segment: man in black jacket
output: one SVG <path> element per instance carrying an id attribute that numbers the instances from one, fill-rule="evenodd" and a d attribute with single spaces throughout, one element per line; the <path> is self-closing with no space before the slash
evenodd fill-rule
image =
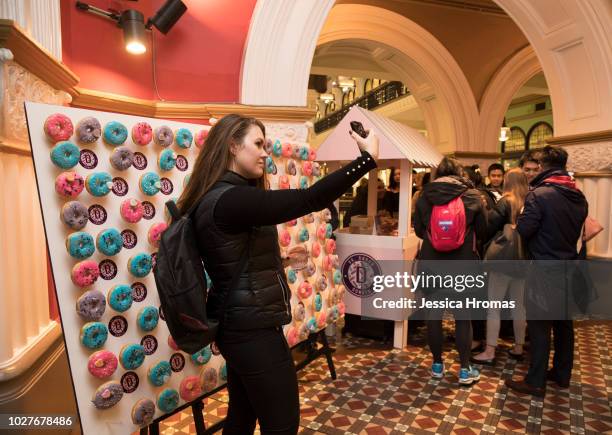
<path id="1" fill-rule="evenodd" d="M 572 321 L 565 318 L 561 304 L 565 301 L 565 287 L 564 262 L 559 260 L 573 260 L 577 258 L 577 244 L 588 210 L 588 205 L 584 196 L 566 170 L 568 153 L 560 147 L 546 146 L 542 151 L 540 159 L 542 172 L 531 181 L 530 191 L 526 197 L 523 211 L 517 220 L 517 230 L 525 241 L 529 257 L 534 260 L 547 260 L 546 267 L 542 267 L 540 262 L 536 269 L 527 275 L 526 290 L 528 325 L 531 342 L 531 359 L 528 374 L 523 381 L 506 380 L 506 385 L 513 390 L 542 397 L 545 393 L 546 380 L 555 381 L 560 387 L 567 388 L 570 381 L 573 362 L 574 334 Z M 547 372 L 550 350 L 550 338 L 551 328 L 553 332 L 555 352 L 553 362 L 553 368 Z"/>

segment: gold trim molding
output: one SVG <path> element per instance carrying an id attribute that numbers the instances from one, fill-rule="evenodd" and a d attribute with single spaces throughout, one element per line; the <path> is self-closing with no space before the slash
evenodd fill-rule
<path id="1" fill-rule="evenodd" d="M 0 154 L 15 154 L 27 156 L 31 156 L 32 153 L 30 147 L 26 144 L 24 144 L 17 142 L 8 141 L 4 139 L 0 138 Z"/>
<path id="2" fill-rule="evenodd" d="M 600 142 L 612 140 L 612 130 L 602 130 L 604 131 L 591 132 L 582 134 L 553 137 L 545 140 L 550 145 L 559 145 L 568 146 L 586 143 Z"/>
<path id="3" fill-rule="evenodd" d="M 591 172 L 578 172 L 574 173 L 574 177 L 579 178 L 612 178 L 612 171 L 593 171 Z"/>
<path id="4" fill-rule="evenodd" d="M 485 159 L 501 159 L 501 153 L 493 152 L 464 151 L 463 151 L 455 151 L 447 154 L 456 158 L 464 158 Z"/>

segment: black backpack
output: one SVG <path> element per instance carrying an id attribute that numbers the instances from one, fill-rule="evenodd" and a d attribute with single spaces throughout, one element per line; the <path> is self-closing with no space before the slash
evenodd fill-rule
<path id="1" fill-rule="evenodd" d="M 179 349 L 191 354 L 195 353 L 214 341 L 219 325 L 219 320 L 207 317 L 206 302 L 208 291 L 204 268 L 196 242 L 196 234 L 191 215 L 197 204 L 182 217 L 174 201 L 168 201 L 166 205 L 172 217 L 172 222 L 162 235 L 153 272 L 161 304 L 161 309 L 170 333 Z M 240 261 L 239 272 L 243 270 L 247 257 L 248 243 Z M 236 273 L 229 288 L 231 290 L 235 285 L 240 273 Z M 224 311 L 225 302 L 221 314 Z"/>

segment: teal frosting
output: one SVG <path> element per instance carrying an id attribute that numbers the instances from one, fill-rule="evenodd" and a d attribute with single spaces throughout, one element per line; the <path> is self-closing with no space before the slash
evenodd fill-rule
<path id="1" fill-rule="evenodd" d="M 221 367 L 219 371 L 220 378 L 224 381 L 228 380 L 227 379 L 227 367 L 225 363 L 221 366 Z"/>
<path id="2" fill-rule="evenodd" d="M 138 325 L 142 330 L 147 332 L 155 329 L 158 323 L 159 319 L 159 313 L 157 308 L 149 306 L 142 309 L 138 315 L 137 320 Z"/>
<path id="3" fill-rule="evenodd" d="M 80 151 L 78 147 L 74 143 L 67 141 L 56 143 L 51 152 L 51 159 L 54 164 L 59 167 L 63 169 L 68 169 L 72 168 L 78 164 L 80 157 Z"/>
<path id="4" fill-rule="evenodd" d="M 67 246 L 69 254 L 74 258 L 79 259 L 84 259 L 90 257 L 95 251 L 94 241 L 92 236 L 85 232 L 76 232 L 68 236 L 68 246 Z"/>
<path id="5" fill-rule="evenodd" d="M 100 232 L 97 238 L 97 247 L 100 252 L 107 256 L 113 256 L 119 253 L 123 246 L 123 240 L 121 234 L 117 229 L 113 228 L 109 228 Z"/>
<path id="6" fill-rule="evenodd" d="M 342 275 L 340 271 L 341 270 L 335 270 L 333 274 L 333 281 L 335 285 L 341 284 L 342 280 Z"/>
<path id="7" fill-rule="evenodd" d="M 111 121 L 105 125 L 103 135 L 105 142 L 106 142 L 112 145 L 119 145 L 123 144 L 126 140 L 128 136 L 128 131 L 126 127 L 122 123 L 115 121 Z"/>
<path id="8" fill-rule="evenodd" d="M 108 302 L 111 308 L 119 312 L 123 312 L 129 309 L 133 303 L 131 286 L 126 285 L 117 285 L 111 289 L 108 299 Z"/>
<path id="9" fill-rule="evenodd" d="M 162 412 L 167 413 L 172 412 L 178 406 L 179 400 L 179 393 L 174 389 L 169 388 L 162 391 L 158 396 L 157 402 L 157 406 Z"/>
<path id="10" fill-rule="evenodd" d="M 329 239 L 330 238 L 331 238 L 333 232 L 333 228 L 331 224 L 329 223 L 327 223 L 326 226 L 326 235 L 325 237 Z"/>
<path id="11" fill-rule="evenodd" d="M 144 277 L 149 274 L 152 268 L 152 258 L 150 254 L 144 253 L 139 253 L 131 258 L 131 259 L 128 263 L 128 267 L 131 274 L 135 276 L 140 278 Z"/>
<path id="12" fill-rule="evenodd" d="M 317 293 L 314 299 L 315 311 L 321 311 L 323 302 L 322 297 L 320 293 Z"/>
<path id="13" fill-rule="evenodd" d="M 316 332 L 317 330 L 317 322 L 315 318 L 313 317 L 312 317 L 308 320 L 307 325 L 307 327 L 310 332 Z"/>
<path id="14" fill-rule="evenodd" d="M 287 272 L 287 276 L 288 282 L 292 284 L 296 282 L 297 278 L 297 274 L 295 270 L 291 269 L 290 268 Z"/>
<path id="15" fill-rule="evenodd" d="M 153 385 L 159 387 L 167 382 L 171 376 L 172 372 L 169 362 L 165 361 L 161 361 L 156 364 L 149 369 L 148 374 L 148 378 Z"/>
<path id="16" fill-rule="evenodd" d="M 299 239 L 301 242 L 305 242 L 309 240 L 309 233 L 307 228 L 302 228 L 299 232 Z"/>
<path id="17" fill-rule="evenodd" d="M 111 191 L 112 185 L 112 177 L 109 173 L 103 172 L 99 172 L 92 174 L 87 177 L 87 188 L 91 195 L 98 197 L 107 195 Z"/>
<path id="18" fill-rule="evenodd" d="M 131 344 L 122 349 L 120 353 L 120 361 L 122 366 L 127 370 L 133 370 L 139 367 L 143 364 L 145 357 L 145 350 L 143 346 L 139 344 Z"/>
<path id="19" fill-rule="evenodd" d="M 210 347 L 211 346 L 206 346 L 199 351 L 191 355 L 191 358 L 194 364 L 199 365 L 203 365 L 207 363 L 208 363 L 211 358 L 212 354 Z"/>
<path id="20" fill-rule="evenodd" d="M 302 189 L 306 189 L 309 187 L 308 182 L 308 178 L 305 176 L 301 176 L 299 180 L 299 188 Z"/>
<path id="21" fill-rule="evenodd" d="M 168 171 L 174 168 L 176 164 L 176 156 L 175 152 L 171 149 L 168 148 L 163 150 L 160 154 L 159 161 L 159 165 L 160 169 L 164 171 Z"/>
<path id="22" fill-rule="evenodd" d="M 278 140 L 276 140 L 273 145 L 272 151 L 275 157 L 280 157 L 282 153 L 282 145 L 280 141 Z"/>
<path id="23" fill-rule="evenodd" d="M 188 129 L 184 128 L 180 128 L 176 131 L 175 138 L 176 142 L 179 147 L 184 148 L 190 148 L 193 140 L 193 136 L 192 134 Z"/>
<path id="24" fill-rule="evenodd" d="M 304 146 L 301 146 L 299 150 L 299 156 L 301 160 L 308 160 L 309 156 L 309 151 L 308 147 Z"/>
<path id="25" fill-rule="evenodd" d="M 103 346 L 106 341 L 108 334 L 108 330 L 105 324 L 98 322 L 89 322 L 84 325 L 81 330 L 81 343 L 86 347 L 90 349 L 97 349 Z"/>
<path id="26" fill-rule="evenodd" d="M 266 159 L 266 171 L 268 174 L 272 174 L 276 173 L 277 169 L 275 164 L 273 160 L 269 155 Z"/>
<path id="27" fill-rule="evenodd" d="M 141 189 L 145 195 L 152 196 L 158 193 L 161 187 L 160 182 L 160 178 L 157 174 L 152 172 L 148 172 L 143 175 L 140 180 L 140 185 Z"/>

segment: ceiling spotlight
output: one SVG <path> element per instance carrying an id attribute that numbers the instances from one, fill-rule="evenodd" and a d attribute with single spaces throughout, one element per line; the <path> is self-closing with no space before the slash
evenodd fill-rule
<path id="1" fill-rule="evenodd" d="M 148 20 L 147 27 L 149 30 L 154 25 L 162 34 L 167 34 L 168 32 L 176 23 L 186 11 L 187 9 L 186 5 L 180 0 L 167 0 L 165 4 L 159 9 L 153 17 Z"/>
<path id="2" fill-rule="evenodd" d="M 133 54 L 142 54 L 146 52 L 146 47 L 144 43 L 145 37 L 144 15 L 140 12 L 135 10 L 130 9 L 122 12 L 118 24 L 123 29 L 125 45 L 127 51 Z"/>

